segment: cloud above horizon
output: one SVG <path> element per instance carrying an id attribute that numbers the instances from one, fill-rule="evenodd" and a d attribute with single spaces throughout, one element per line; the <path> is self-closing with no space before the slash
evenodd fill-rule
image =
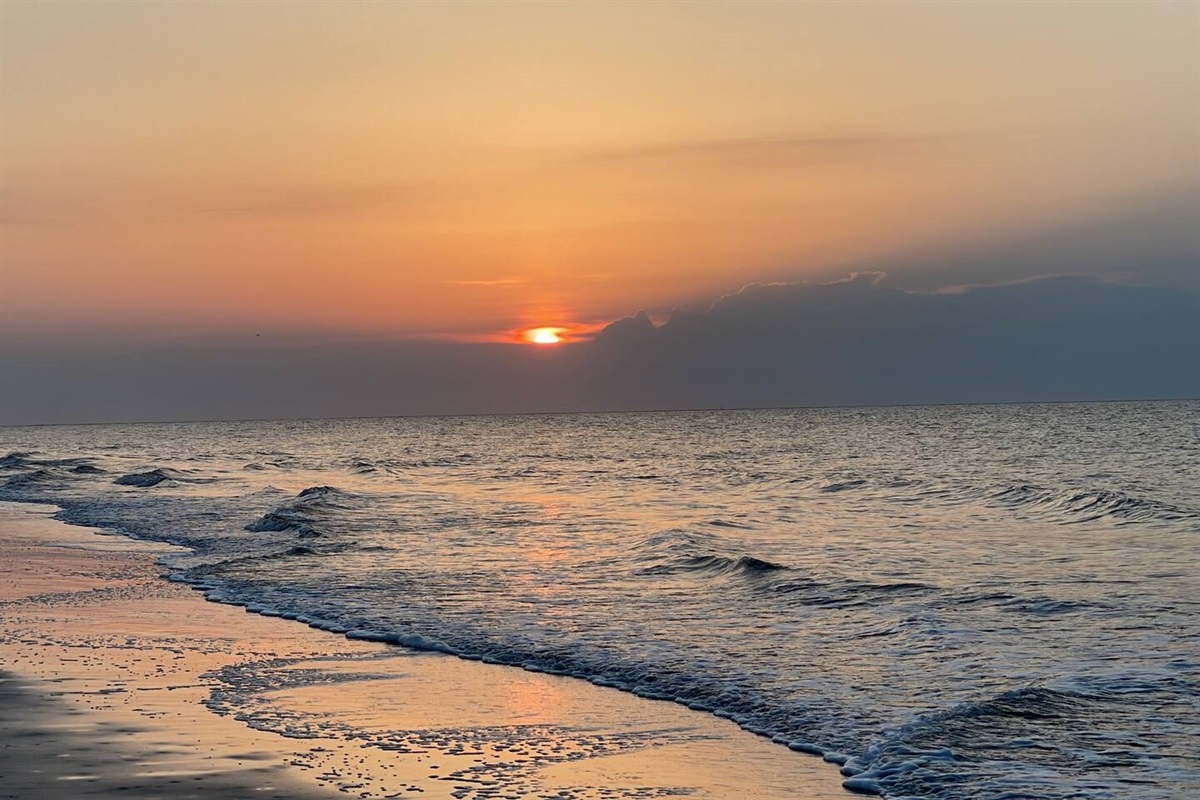
<path id="1" fill-rule="evenodd" d="M 0 344 L 0 424 L 27 423 L 416 415 L 705 408 L 1187 398 L 1200 397 L 1200 293 L 1103 282 L 1085 278 L 1053 278 L 945 293 L 899 290 L 874 273 L 830 283 L 753 285 L 719 299 L 704 311 L 678 311 L 659 326 L 643 313 L 611 323 L 591 341 L 545 349 L 526 345 L 420 341 L 283 344 L 254 340 L 231 346 L 146 345 L 138 351 L 81 352 Z"/>
<path id="2" fill-rule="evenodd" d="M 1200 182 L 1188 182 L 1153 193 L 1127 198 L 1084 215 L 1035 226 L 964 247 L 934 248 L 918 253 L 897 253 L 882 261 L 879 267 L 902 277 L 907 287 L 933 289 L 959 285 L 983 285 L 1047 275 L 1097 276 L 1200 291 Z"/>

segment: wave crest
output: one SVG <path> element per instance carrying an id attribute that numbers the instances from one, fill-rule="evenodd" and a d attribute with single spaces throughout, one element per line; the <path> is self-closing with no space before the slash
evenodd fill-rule
<path id="1" fill-rule="evenodd" d="M 59 480 L 61 477 L 59 474 L 47 469 L 37 469 L 35 470 L 21 473 L 10 477 L 4 482 L 3 486 L 7 488 L 18 488 L 29 487 L 46 484 Z"/>
<path id="2" fill-rule="evenodd" d="M 174 479 L 174 471 L 158 468 L 146 472 L 125 474 L 115 479 L 113 483 L 118 485 L 148 488 Z"/>
<path id="3" fill-rule="evenodd" d="M 320 526 L 322 514 L 349 507 L 350 495 L 334 487 L 322 485 L 309 487 L 298 493 L 295 498 L 266 513 L 245 526 L 245 530 L 253 532 L 278 532 L 293 531 L 301 538 L 318 538 L 326 533 Z"/>
<path id="4" fill-rule="evenodd" d="M 1013 508 L 1031 508 L 1059 514 L 1069 523 L 1081 523 L 1095 521 L 1110 517 L 1122 522 L 1143 522 L 1200 520 L 1200 512 L 1149 498 L 1136 497 L 1103 489 L 1075 490 L 1053 490 L 1029 484 L 1014 484 L 989 492 L 985 499 L 987 504 Z"/>
<path id="5" fill-rule="evenodd" d="M 33 453 L 25 451 L 12 451 L 5 455 L 0 457 L 0 469 L 18 469 L 27 467 Z"/>
<path id="6" fill-rule="evenodd" d="M 679 560 L 672 564 L 662 565 L 670 572 L 685 571 L 724 574 L 760 574 L 788 570 L 787 566 L 751 556 L 730 557 L 718 555 L 700 555 Z"/>

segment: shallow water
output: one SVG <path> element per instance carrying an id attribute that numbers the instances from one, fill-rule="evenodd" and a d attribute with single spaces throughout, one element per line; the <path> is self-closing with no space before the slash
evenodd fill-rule
<path id="1" fill-rule="evenodd" d="M 565 674 L 718 713 L 782 743 L 841 761 L 850 786 L 895 797 L 1179 797 L 1200 793 L 1200 581 L 1200 402 L 221 423 L 1 429 L 0 497 L 57 503 L 67 520 L 188 545 L 196 552 L 170 562 L 175 578 L 195 583 L 211 596 L 340 631 Z"/>

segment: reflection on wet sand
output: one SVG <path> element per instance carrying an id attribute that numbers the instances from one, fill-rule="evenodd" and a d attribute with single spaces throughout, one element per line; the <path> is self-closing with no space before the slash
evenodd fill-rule
<path id="1" fill-rule="evenodd" d="M 309 796 L 594 799 L 688 797 L 811 798 L 843 796 L 835 770 L 740 730 L 729 721 L 566 678 L 356 641 L 201 600 L 195 592 L 160 579 L 152 555 L 165 547 L 97 535 L 50 520 L 47 511 L 9 505 L 0 510 L 0 651 L 5 670 L 21 677 L 1 684 L 29 712 L 6 719 L 5 742 L 39 742 L 38 746 L 0 750 L 6 797 L 50 796 L 70 784 L 73 794 L 149 798 L 167 791 L 178 797 Z"/>

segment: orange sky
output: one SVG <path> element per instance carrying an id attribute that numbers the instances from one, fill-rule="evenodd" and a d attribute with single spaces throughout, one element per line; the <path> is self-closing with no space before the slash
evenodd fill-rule
<path id="1" fill-rule="evenodd" d="M 592 325 L 637 311 L 706 300 L 752 281 L 824 278 L 930 252 L 952 252 L 1033 232 L 1197 180 L 1200 128 L 1200 6 L 1189 3 L 351 3 L 23 3 L 0 5 L 0 335 L 73 337 L 418 336 L 493 337 L 524 327 Z"/>

